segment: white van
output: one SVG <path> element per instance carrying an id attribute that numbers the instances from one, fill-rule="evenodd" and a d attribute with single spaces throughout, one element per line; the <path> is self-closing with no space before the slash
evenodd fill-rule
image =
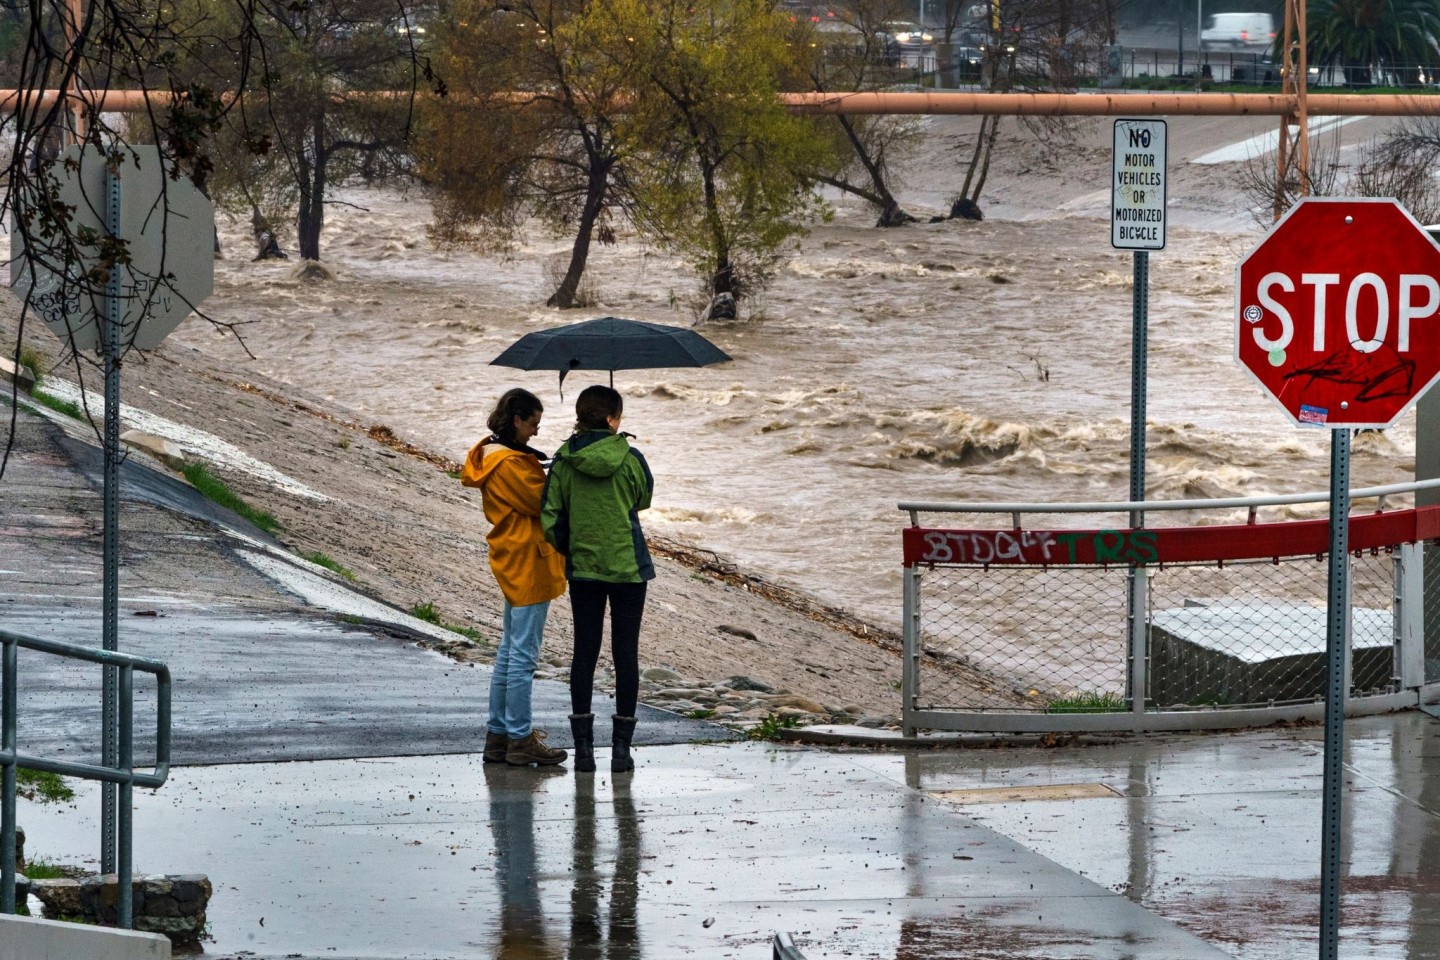
<path id="1" fill-rule="evenodd" d="M 1272 15 L 1265 13 L 1225 12 L 1209 16 L 1207 25 L 1201 32 L 1201 46 L 1204 50 L 1227 49 L 1237 50 L 1244 49 L 1256 50 L 1272 46 L 1276 36 Z"/>

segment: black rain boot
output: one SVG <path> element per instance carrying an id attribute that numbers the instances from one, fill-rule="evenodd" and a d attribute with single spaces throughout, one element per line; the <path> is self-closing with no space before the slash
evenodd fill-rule
<path id="1" fill-rule="evenodd" d="M 625 717 L 616 715 L 612 717 L 612 753 L 611 768 L 612 772 L 625 772 L 634 770 L 634 763 L 631 753 L 631 743 L 637 721 L 636 717 Z"/>
<path id="2" fill-rule="evenodd" d="M 574 770 L 578 773 L 590 773 L 595 771 L 593 722 L 594 718 L 593 712 L 581 715 L 573 715 L 569 717 L 574 743 Z"/>

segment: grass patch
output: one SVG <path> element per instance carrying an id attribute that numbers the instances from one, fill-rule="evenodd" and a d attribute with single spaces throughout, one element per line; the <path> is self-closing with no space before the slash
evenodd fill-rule
<path id="1" fill-rule="evenodd" d="M 22 797 L 42 803 L 62 803 L 74 801 L 74 791 L 61 776 L 52 772 L 17 768 L 16 772 L 17 792 Z"/>
<path id="2" fill-rule="evenodd" d="M 425 622 L 437 625 L 441 625 L 441 619 L 439 613 L 436 609 L 433 601 L 428 601 L 424 603 L 417 603 L 410 609 L 409 613 L 416 618 Z"/>
<path id="3" fill-rule="evenodd" d="M 69 872 L 63 867 L 40 858 L 34 858 L 25 861 L 24 875 L 32 880 L 45 879 L 62 879 L 69 876 Z"/>
<path id="4" fill-rule="evenodd" d="M 747 731 L 747 739 L 759 741 L 771 741 L 778 740 L 780 730 L 796 728 L 798 724 L 796 716 L 778 716 L 772 713 L 761 720 L 759 724 Z"/>
<path id="5" fill-rule="evenodd" d="M 418 619 L 461 635 L 474 642 L 483 644 L 488 643 L 479 631 L 471 627 L 450 623 L 444 620 L 433 601 L 429 601 L 422 603 L 417 603 L 410 609 L 409 613 Z"/>
<path id="6" fill-rule="evenodd" d="M 482 644 L 486 642 L 480 632 L 474 628 L 470 627 L 447 623 L 440 624 L 446 629 L 466 637 L 473 642 Z"/>
<path id="7" fill-rule="evenodd" d="M 688 719 L 702 720 L 706 720 L 715 716 L 715 711 L 711 709 L 702 709 L 689 710 L 685 715 Z"/>
<path id="8" fill-rule="evenodd" d="M 328 556 L 320 552 L 302 553 L 301 558 L 327 569 L 352 582 L 356 580 L 355 573 Z"/>
<path id="9" fill-rule="evenodd" d="M 44 357 L 35 349 L 27 347 L 22 348 L 17 359 L 18 364 L 29 368 L 34 377 L 36 386 L 39 386 L 43 378 L 42 368 L 45 363 Z"/>
<path id="10" fill-rule="evenodd" d="M 460 480 L 462 475 L 460 470 L 445 470 L 446 473 L 451 479 Z"/>
<path id="11" fill-rule="evenodd" d="M 201 494 L 221 506 L 229 509 L 243 517 L 267 533 L 273 533 L 280 528 L 280 524 L 272 514 L 257 510 L 248 505 L 202 463 L 188 463 L 183 469 L 184 476 Z"/>
<path id="12" fill-rule="evenodd" d="M 1127 712 L 1129 707 L 1125 699 L 1118 694 L 1108 693 L 1078 693 L 1072 696 L 1051 701 L 1046 708 L 1047 714 L 1094 714 Z"/>
<path id="13" fill-rule="evenodd" d="M 36 402 L 55 411 L 78 420 L 85 420 L 85 414 L 80 405 L 72 401 L 66 400 L 38 388 L 31 392 L 31 398 Z"/>

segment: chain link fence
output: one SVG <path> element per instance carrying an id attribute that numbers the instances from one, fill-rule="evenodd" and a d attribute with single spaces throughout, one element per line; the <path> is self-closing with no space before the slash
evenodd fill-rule
<path id="1" fill-rule="evenodd" d="M 913 531 L 916 545 L 926 536 L 931 546 L 907 546 L 907 729 L 1002 729 L 1008 730 L 1176 728 L 1182 723 L 1155 723 L 1158 715 L 1210 713 L 1206 727 L 1263 722 L 1259 714 L 1285 708 L 1323 708 L 1326 680 L 1328 565 L 1323 553 L 1307 552 L 1294 556 L 1136 563 L 1093 563 L 1053 548 L 1043 563 L 1032 562 L 1035 543 L 1068 543 L 1093 536 L 1016 531 Z M 1440 681 L 1440 540 L 1420 544 L 1365 545 L 1350 556 L 1350 626 L 1347 687 L 1352 702 L 1373 701 L 1377 709 L 1407 695 L 1412 706 L 1423 683 Z M 937 667 L 956 663 L 993 682 L 985 689 Z M 1401 602 L 1405 589 L 1421 593 L 1421 603 Z M 1119 542 L 1136 531 L 1099 531 Z M 1165 553 L 1165 530 L 1149 540 Z M 1405 668 L 1407 642 L 1415 669 Z"/>

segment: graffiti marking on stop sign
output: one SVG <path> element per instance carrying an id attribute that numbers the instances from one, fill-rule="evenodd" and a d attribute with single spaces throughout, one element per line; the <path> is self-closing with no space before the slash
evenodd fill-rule
<path id="1" fill-rule="evenodd" d="M 1307 198 L 1291 209 L 1237 268 L 1237 360 L 1297 423 L 1327 426 L 1389 426 L 1440 374 L 1440 249 L 1405 210 L 1392 200 Z"/>

